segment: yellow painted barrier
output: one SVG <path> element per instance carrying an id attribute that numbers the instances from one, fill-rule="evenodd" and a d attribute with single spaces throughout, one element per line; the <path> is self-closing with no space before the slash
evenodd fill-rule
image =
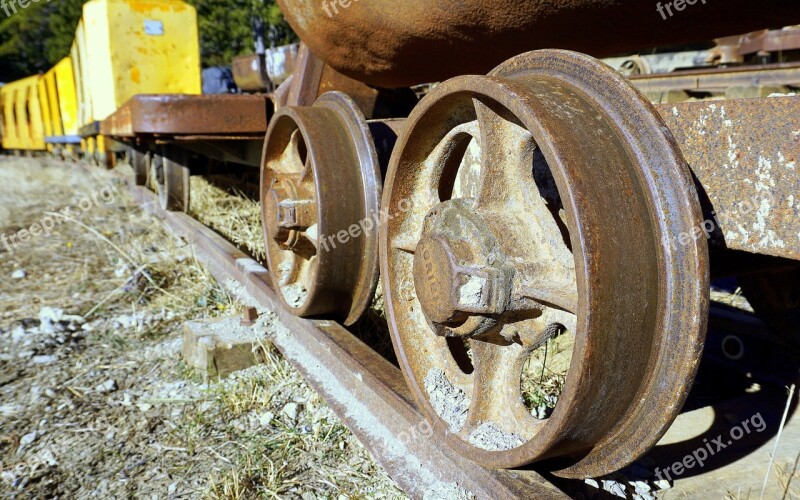
<path id="1" fill-rule="evenodd" d="M 44 135 L 44 126 L 41 103 L 39 97 L 39 82 L 41 77 L 37 75 L 10 83 L 0 88 L 0 94 L 2 98 L 4 119 L 7 133 L 3 137 L 3 148 L 10 150 L 45 150 Z"/>

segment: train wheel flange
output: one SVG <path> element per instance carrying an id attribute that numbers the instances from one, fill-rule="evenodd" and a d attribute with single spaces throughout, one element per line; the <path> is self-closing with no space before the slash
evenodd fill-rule
<path id="1" fill-rule="evenodd" d="M 262 162 L 261 196 L 262 216 L 269 267 L 273 284 L 285 306 L 295 314 L 304 317 L 331 314 L 340 315 L 348 325 L 359 319 L 368 306 L 376 288 L 379 274 L 377 232 L 382 185 L 376 151 L 365 118 L 351 99 L 342 93 L 331 92 L 320 97 L 312 107 L 285 107 L 272 118 L 267 135 Z"/>
<path id="2" fill-rule="evenodd" d="M 598 477 L 626 466 L 654 445 L 677 415 L 693 380 L 702 351 L 708 304 L 708 253 L 703 241 L 671 247 L 669 237 L 699 226 L 702 216 L 690 174 L 675 143 L 651 105 L 613 70 L 586 56 L 564 51 L 537 51 L 514 58 L 484 77 L 459 77 L 440 84 L 412 113 L 393 153 L 382 209 L 396 215 L 380 228 L 381 270 L 393 343 L 408 383 L 437 432 L 459 453 L 491 468 L 510 468 L 552 458 L 551 467 L 563 477 Z M 563 391 L 549 419 L 536 419 L 523 404 L 520 385 L 525 357 L 561 329 L 574 329 L 575 341 Z M 473 140 L 480 145 L 480 163 L 474 183 L 455 184 L 466 164 L 463 155 Z"/>
<path id="3" fill-rule="evenodd" d="M 163 210 L 188 212 L 190 204 L 190 170 L 188 166 L 188 154 L 181 148 L 163 148 L 160 154 L 153 155 L 151 166 L 151 176 L 157 192 L 160 206 Z"/>

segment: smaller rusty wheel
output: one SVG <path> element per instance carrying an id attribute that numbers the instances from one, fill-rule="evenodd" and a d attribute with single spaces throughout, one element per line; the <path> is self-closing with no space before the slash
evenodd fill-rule
<path id="1" fill-rule="evenodd" d="M 172 211 L 188 211 L 190 204 L 190 170 L 188 166 L 188 154 L 180 148 L 163 148 L 161 154 L 155 154 L 151 163 L 151 175 L 157 191 L 160 206 L 163 210 Z"/>
<path id="2" fill-rule="evenodd" d="M 271 279 L 285 306 L 295 314 L 303 317 L 332 314 L 342 317 L 346 324 L 352 324 L 364 313 L 376 288 L 378 276 L 377 231 L 382 183 L 373 139 L 364 117 L 352 99 L 342 93 L 332 92 L 321 96 L 312 107 L 285 107 L 273 117 L 267 135 L 262 162 L 261 193 L 262 215 Z"/>
<path id="3" fill-rule="evenodd" d="M 150 161 L 150 153 L 143 152 L 134 148 L 129 148 L 129 160 L 134 172 L 134 181 L 136 186 L 145 186 L 147 183 L 148 173 Z"/>
<path id="4" fill-rule="evenodd" d="M 671 248 L 669 237 L 699 226 L 703 216 L 690 174 L 674 140 L 649 102 L 613 70 L 590 57 L 564 51 L 538 51 L 515 57 L 486 76 L 458 77 L 438 85 L 411 114 L 391 158 L 382 210 L 393 216 L 380 228 L 381 270 L 392 341 L 405 376 L 436 432 L 461 454 L 491 468 L 511 468 L 550 458 L 555 474 L 566 477 L 599 477 L 628 465 L 655 444 L 676 417 L 693 381 L 703 347 L 709 295 L 708 254 L 704 241 Z M 566 337 L 573 339 L 561 357 L 565 374 L 555 404 L 535 412 L 525 404 L 526 388 L 541 375 L 524 371 L 533 354 Z"/>

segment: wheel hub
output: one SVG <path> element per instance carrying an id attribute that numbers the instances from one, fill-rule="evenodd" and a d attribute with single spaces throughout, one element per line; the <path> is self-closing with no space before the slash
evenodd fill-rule
<path id="1" fill-rule="evenodd" d="M 424 314 L 439 336 L 474 336 L 485 332 L 498 323 L 494 317 L 503 313 L 506 309 L 513 270 L 503 265 L 504 257 L 493 234 L 480 216 L 472 211 L 474 205 L 468 200 L 446 201 L 432 210 L 426 218 L 421 239 L 414 257 L 414 282 Z"/>

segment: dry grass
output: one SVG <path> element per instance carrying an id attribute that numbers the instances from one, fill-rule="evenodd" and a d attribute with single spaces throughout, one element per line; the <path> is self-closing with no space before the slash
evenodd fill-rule
<path id="1" fill-rule="evenodd" d="M 180 361 L 180 326 L 184 320 L 226 315 L 240 307 L 225 289 L 216 283 L 183 242 L 173 237 L 135 205 L 108 172 L 47 160 L 0 159 L 0 233 L 11 234 L 41 219 L 42 215 L 79 202 L 81 197 L 109 185 L 118 186 L 113 203 L 98 205 L 63 223 L 50 236 L 38 238 L 12 252 L 0 252 L 0 460 L 0 496 L 51 497 L 104 497 L 321 498 L 395 498 L 403 496 L 361 445 L 275 349 L 264 345 L 264 363 L 224 381 L 203 382 Z M 85 316 L 92 329 L 64 343 L 27 328 L 21 339 L 12 332 L 34 321 L 44 306 L 63 308 L 66 313 Z M 257 227 L 250 214 L 229 225 L 232 230 Z M 214 217 L 226 217 L 225 210 L 235 210 L 233 199 L 215 204 L 224 207 Z M 55 358 L 47 364 L 35 364 L 30 352 Z M 17 451 L 23 435 L 37 435 L 26 449 Z M 109 392 L 98 391 L 97 386 L 111 380 L 117 386 Z M 10 279 L 12 272 L 25 269 L 25 279 Z M 296 419 L 284 409 L 297 407 Z"/>
<path id="2" fill-rule="evenodd" d="M 249 199 L 240 193 L 227 191 L 210 183 L 206 179 L 199 177 L 191 177 L 191 215 L 207 226 L 212 228 L 216 231 L 263 263 L 266 258 L 260 208 L 258 201 Z"/>

